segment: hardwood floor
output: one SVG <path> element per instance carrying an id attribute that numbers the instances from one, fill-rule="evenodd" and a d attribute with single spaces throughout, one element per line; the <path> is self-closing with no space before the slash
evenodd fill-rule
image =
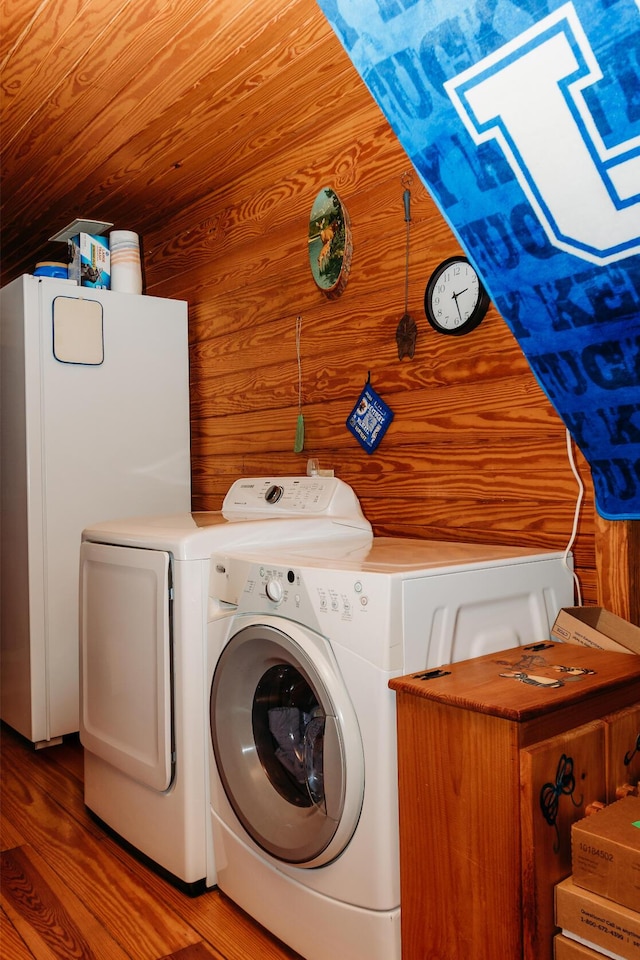
<path id="1" fill-rule="evenodd" d="M 191 899 L 131 856 L 93 821 L 83 804 L 83 752 L 77 737 L 66 738 L 63 744 L 36 751 L 31 744 L 2 723 L 0 727 L 1 771 L 0 839 L 2 847 L 0 902 L 0 957 L 5 960 L 168 960 L 297 960 L 299 956 L 272 937 L 219 891 L 213 890 Z"/>

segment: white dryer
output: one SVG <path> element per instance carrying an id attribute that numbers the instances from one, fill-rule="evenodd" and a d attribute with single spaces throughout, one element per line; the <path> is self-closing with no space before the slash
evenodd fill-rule
<path id="1" fill-rule="evenodd" d="M 110 521 L 84 530 L 80 556 L 81 738 L 85 759 L 85 804 L 111 830 L 191 894 L 215 883 L 209 820 L 207 626 L 210 616 L 211 554 L 234 548 L 323 540 L 370 544 L 372 531 L 351 488 L 336 478 L 303 477 L 243 479 L 232 484 L 221 511 Z M 215 606 L 219 618 L 233 615 L 236 608 Z"/>
<path id="2" fill-rule="evenodd" d="M 369 544 L 314 543 L 219 553 L 212 567 L 212 615 L 209 627 L 211 825 L 218 885 L 233 901 L 308 960 L 401 960 L 395 699 L 387 684 L 393 676 L 435 668 L 452 661 L 546 639 L 559 608 L 573 603 L 573 578 L 561 555 L 495 546 L 377 538 Z"/>

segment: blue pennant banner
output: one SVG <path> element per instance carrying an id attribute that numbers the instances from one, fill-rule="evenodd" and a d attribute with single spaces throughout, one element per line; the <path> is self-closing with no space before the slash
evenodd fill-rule
<path id="1" fill-rule="evenodd" d="M 599 514 L 609 519 L 640 519 L 640 0 L 579 0 L 561 4 L 531 0 L 318 0 L 319 4 L 460 243 L 477 268 L 495 304 L 516 337 L 533 372 L 591 466 Z"/>

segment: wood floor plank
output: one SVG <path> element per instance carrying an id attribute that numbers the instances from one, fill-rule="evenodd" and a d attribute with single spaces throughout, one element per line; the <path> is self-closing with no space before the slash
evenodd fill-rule
<path id="1" fill-rule="evenodd" d="M 30 780 L 31 784 L 58 804 L 64 811 L 66 816 L 72 817 L 88 831 L 100 840 L 104 834 L 89 815 L 84 804 L 83 793 L 83 773 L 84 769 L 82 749 L 76 737 L 62 744 L 35 751 L 32 744 L 5 727 L 2 738 L 2 753 L 5 766 L 19 768 L 24 759 L 29 761 Z"/>
<path id="2" fill-rule="evenodd" d="M 169 956 L 161 959 L 164 960 L 224 960 L 221 954 L 214 948 L 203 942 L 191 945 Z"/>
<path id="3" fill-rule="evenodd" d="M 303 960 L 298 954 L 276 939 L 261 926 L 253 921 L 220 890 L 214 889 L 194 898 L 187 896 L 155 873 L 151 871 L 125 848 L 121 846 L 110 836 L 105 836 L 103 843 L 106 851 L 116 859 L 121 861 L 129 871 L 137 876 L 151 895 L 174 911 L 196 931 L 203 941 L 215 946 L 224 960 Z M 187 953 L 188 960 L 199 960 L 197 952 L 193 958 Z M 182 951 L 177 955 L 183 960 Z"/>
<path id="4" fill-rule="evenodd" d="M 2 907 L 0 907 L 0 956 L 5 960 L 34 960 L 34 956 L 27 946 Z"/>
<path id="5" fill-rule="evenodd" d="M 3 908 L 37 960 L 81 957 L 85 960 L 129 960 L 132 955 L 123 950 L 94 916 L 33 848 L 26 846 L 7 851 L 1 855 L 2 901 Z"/>
<path id="6" fill-rule="evenodd" d="M 39 756 L 43 759 L 50 757 L 55 763 L 56 767 L 63 767 L 77 783 L 81 792 L 84 779 L 84 763 L 83 752 L 79 745 L 79 734 L 74 734 L 64 738 L 63 742 L 52 747 L 40 751 Z"/>
<path id="7" fill-rule="evenodd" d="M 81 891 L 84 903 L 131 957 L 137 960 L 155 960 L 200 939 L 189 925 L 166 905 L 155 900 L 139 877 L 127 870 L 122 863 L 109 855 L 101 842 L 71 816 L 48 794 L 39 789 L 33 775 L 39 772 L 38 758 L 34 757 L 31 772 L 24 765 L 2 763 L 3 811 L 71 890 Z"/>
<path id="8" fill-rule="evenodd" d="M 22 845 L 26 842 L 24 837 L 4 814 L 0 809 L 0 850 L 4 851 Z"/>
<path id="9" fill-rule="evenodd" d="M 217 889 L 194 899 L 182 902 L 179 909 L 182 916 L 187 919 L 207 942 L 214 943 L 226 960 L 289 960 L 303 960 L 300 955 L 272 937 L 264 928 L 250 920 L 245 913 Z M 171 903 L 175 896 L 180 896 L 178 891 L 173 890 L 170 896 Z"/>
<path id="10" fill-rule="evenodd" d="M 10 883 L 5 892 L 8 913 L 0 918 L 8 931 L 6 943 L 17 942 L 16 951 L 6 954 L 6 960 L 68 960 L 79 957 L 100 960 L 227 960 L 302 960 L 216 889 L 194 898 L 187 896 L 149 868 L 97 825 L 84 808 L 82 747 L 76 737 L 65 738 L 63 745 L 40 751 L 5 725 L 0 723 L 0 737 L 3 760 L 0 775 L 4 839 L 18 838 L 14 848 L 8 847 L 3 865 Z M 65 953 L 66 941 L 75 946 Z M 46 924 L 51 917 L 55 933 Z M 28 931 L 30 951 L 24 943 Z M 54 943 L 59 952 L 50 952 Z"/>

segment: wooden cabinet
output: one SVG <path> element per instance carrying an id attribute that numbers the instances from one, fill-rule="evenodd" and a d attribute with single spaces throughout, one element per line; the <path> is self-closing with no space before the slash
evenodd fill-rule
<path id="1" fill-rule="evenodd" d="M 570 840 L 571 824 L 584 816 L 588 803 L 615 798 L 617 782 L 639 777 L 637 752 L 625 767 L 624 760 L 637 747 L 640 719 L 640 657 L 546 642 L 454 664 L 423 674 L 397 678 L 389 683 L 397 693 L 401 895 L 403 960 L 552 960 L 553 886 L 571 872 Z"/>

